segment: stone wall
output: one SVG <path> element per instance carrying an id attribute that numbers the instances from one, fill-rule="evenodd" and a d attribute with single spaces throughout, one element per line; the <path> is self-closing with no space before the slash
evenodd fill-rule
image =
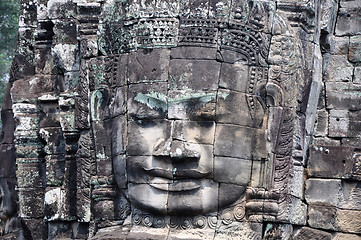
<path id="1" fill-rule="evenodd" d="M 357 0 L 283 1 L 237 1 L 248 7 L 229 13 L 237 20 L 246 18 L 264 37 L 255 62 L 267 70 L 263 72 L 256 67 L 257 77 L 253 78 L 269 82 L 264 91 L 272 100 L 267 101 L 269 132 L 264 149 L 251 156 L 267 154 L 253 162 L 252 179 L 245 198 L 245 205 L 241 205 L 241 225 L 232 228 L 233 224 L 221 210 L 213 225 L 213 215 L 208 216 L 208 229 L 197 226 L 196 219 L 180 218 L 183 222 L 175 226 L 146 228 L 158 222 L 147 222 L 150 218 L 146 214 L 141 216 L 138 228 L 132 229 L 135 219 L 134 210 L 121 190 L 127 189 L 127 182 L 121 187 L 122 177 L 114 173 L 116 168 L 125 170 L 125 132 L 124 126 L 130 111 L 140 112 L 145 109 L 129 109 L 128 90 L 132 94 L 143 90 L 132 90 L 140 82 L 135 73 L 143 73 L 146 82 L 153 77 L 162 80 L 153 82 L 153 89 L 160 89 L 163 80 L 170 81 L 166 59 L 193 63 L 197 61 L 185 46 L 191 46 L 199 58 L 223 62 L 218 56 L 221 43 L 211 38 L 212 32 L 204 33 L 196 21 L 182 22 L 186 26 L 199 26 L 186 44 L 177 42 L 178 37 L 185 33 L 177 29 L 181 17 L 177 16 L 165 26 L 152 22 L 136 28 L 128 22 L 122 27 L 129 28 L 124 34 L 116 23 L 122 18 L 122 9 L 114 7 L 120 1 L 94 0 L 21 0 L 18 43 L 11 71 L 9 85 L 1 113 L 3 128 L 0 157 L 0 179 L 14 195 L 2 190 L 2 194 L 18 206 L 2 222 L 3 227 L 0 239 L 85 239 L 95 237 L 94 239 L 123 239 L 128 233 L 135 238 L 176 239 L 201 238 L 218 239 L 329 239 L 335 240 L 361 239 L 361 10 L 361 2 Z M 139 15 L 140 22 L 152 13 L 145 0 L 140 2 L 126 18 L 132 19 Z M 173 16 L 172 7 L 181 1 L 165 1 L 163 5 L 154 0 L 161 18 Z M 182 1 L 196 17 L 198 7 L 208 1 Z M 227 80 L 235 75 L 225 75 L 222 88 L 233 89 L 233 82 Z M 150 37 L 141 34 L 145 26 L 151 26 L 156 30 Z M 213 73 L 214 69 L 203 70 L 201 64 L 191 72 L 200 71 L 199 75 Z M 137 51 L 137 43 L 143 49 L 162 49 L 153 53 Z M 226 110 L 242 116 L 244 110 L 235 111 L 231 108 Z M 142 42 L 132 42 L 132 35 L 137 35 Z M 247 32 L 240 41 L 249 41 L 244 37 L 254 34 Z M 113 159 L 119 159 L 120 166 L 114 166 Z M 213 28 L 218 30 L 224 28 L 214 23 Z M 161 63 L 162 68 L 158 69 L 152 63 Z M 16 219 L 16 224 L 9 224 L 9 219 Z M 225 6 L 233 1 L 221 1 Z M 204 45 L 209 46 L 207 51 L 201 50 Z M 135 152 L 143 147 L 133 146 Z M 121 146 L 114 146 L 115 138 Z M 243 15 L 246 8 L 251 14 Z M 138 60 L 149 59 L 143 63 Z M 216 1 L 209 1 L 216 6 Z"/>

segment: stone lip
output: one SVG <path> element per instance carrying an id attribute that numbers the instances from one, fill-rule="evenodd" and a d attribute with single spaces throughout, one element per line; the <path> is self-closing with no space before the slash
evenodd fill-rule
<path id="1" fill-rule="evenodd" d="M 210 174 L 210 171 L 201 170 L 196 169 L 178 170 L 175 167 L 172 171 L 160 168 L 144 168 L 144 169 L 149 175 L 157 177 L 162 177 L 168 179 L 197 179 L 204 178 Z"/>
<path id="2" fill-rule="evenodd" d="M 172 192 L 189 191 L 195 190 L 200 188 L 201 186 L 201 181 L 193 180 L 178 180 L 168 185 L 160 184 L 150 184 L 150 186 L 160 190 Z"/>

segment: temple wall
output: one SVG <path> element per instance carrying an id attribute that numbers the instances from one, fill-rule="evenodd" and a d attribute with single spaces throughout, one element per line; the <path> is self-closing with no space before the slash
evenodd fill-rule
<path id="1" fill-rule="evenodd" d="M 135 63 L 134 57 L 133 61 L 119 57 L 122 52 L 113 53 L 114 49 L 104 47 L 108 39 L 103 40 L 109 5 L 116 1 L 94 0 L 22 0 L 19 26 L 18 43 L 11 71 L 8 90 L 1 112 L 3 127 L 0 157 L 0 181 L 16 182 L 16 188 L 11 184 L 7 184 L 15 194 L 11 200 L 17 203 L 17 212 L 10 216 L 18 219 L 17 227 L 5 227 L 6 220 L 1 220 L 3 227 L 0 239 L 89 239 L 98 234 L 96 239 L 107 239 L 107 232 L 115 239 L 123 239 L 120 226 L 126 226 L 131 207 L 119 190 L 125 188 L 116 184 L 113 167 L 112 158 L 122 158 L 126 153 L 119 147 L 115 157 L 112 142 L 114 137 L 121 139 L 124 129 L 114 134 L 109 126 L 126 122 L 126 104 L 125 92 L 129 85 L 126 81 L 131 81 L 122 75 L 122 67 L 139 67 L 138 71 L 151 72 L 151 67 L 142 69 Z M 270 31 L 265 28 L 261 30 L 267 36 L 270 48 L 266 55 L 269 82 L 284 80 L 286 107 L 290 115 L 281 119 L 287 125 L 287 117 L 292 120 L 293 136 L 283 139 L 293 148 L 285 167 L 276 156 L 279 152 L 276 145 L 273 150 L 274 159 L 266 163 L 272 176 L 256 188 L 258 192 L 251 193 L 247 203 L 251 207 L 262 199 L 262 209 L 257 213 L 247 213 L 255 235 L 247 239 L 322 239 L 336 240 L 361 239 L 361 4 L 360 0 L 272 1 L 259 1 L 269 8 L 271 18 L 277 15 L 288 21 L 287 30 L 276 31 L 276 20 L 270 21 Z M 275 44 L 282 37 L 289 37 L 298 50 L 287 61 L 296 61 L 295 65 L 283 63 L 284 55 L 278 63 L 278 49 L 283 46 Z M 154 61 L 162 62 L 169 52 L 150 57 Z M 104 99 L 109 95 L 115 96 L 105 108 L 100 99 Z M 152 236 L 166 239 L 168 235 L 156 230 Z M 280 76 L 276 76 L 281 64 L 288 65 Z M 176 226 L 180 237 L 187 224 Z M 147 226 L 146 217 L 142 218 L 141 228 Z M 277 109 L 274 105 L 274 120 L 278 121 Z M 277 138 L 282 139 L 281 130 L 277 129 Z M 299 95 L 294 95 L 297 89 L 303 89 Z M 243 240 L 249 236 L 240 232 Z M 184 51 L 178 54 L 183 57 L 188 53 Z M 277 205 L 277 210 L 266 207 Z M 208 51 L 203 57 L 208 58 Z M 273 192 L 278 197 L 272 198 Z"/>

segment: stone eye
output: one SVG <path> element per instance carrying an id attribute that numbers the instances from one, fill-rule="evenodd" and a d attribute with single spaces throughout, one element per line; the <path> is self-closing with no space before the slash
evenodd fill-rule
<path id="1" fill-rule="evenodd" d="M 198 121 L 197 124 L 202 127 L 209 128 L 211 128 L 213 126 L 214 122 L 212 121 Z"/>
<path id="2" fill-rule="evenodd" d="M 143 128 L 148 128 L 156 126 L 157 124 L 154 120 L 148 119 L 136 119 L 135 121 L 137 125 Z"/>

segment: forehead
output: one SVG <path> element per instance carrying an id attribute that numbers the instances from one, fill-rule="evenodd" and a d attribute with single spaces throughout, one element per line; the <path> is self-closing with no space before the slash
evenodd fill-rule
<path id="1" fill-rule="evenodd" d="M 197 47 L 178 47 L 169 49 L 161 49 L 139 50 L 135 52 L 121 54 L 118 58 L 116 64 L 118 74 L 115 78 L 117 82 L 125 82 L 128 84 L 151 83 L 156 82 L 166 82 L 169 89 L 183 90 L 188 89 L 199 91 L 209 91 L 216 90 L 221 87 L 242 92 L 247 92 L 247 82 L 249 74 L 249 67 L 245 58 L 242 54 L 235 54 L 231 55 L 226 52 L 217 53 L 215 48 Z"/>

